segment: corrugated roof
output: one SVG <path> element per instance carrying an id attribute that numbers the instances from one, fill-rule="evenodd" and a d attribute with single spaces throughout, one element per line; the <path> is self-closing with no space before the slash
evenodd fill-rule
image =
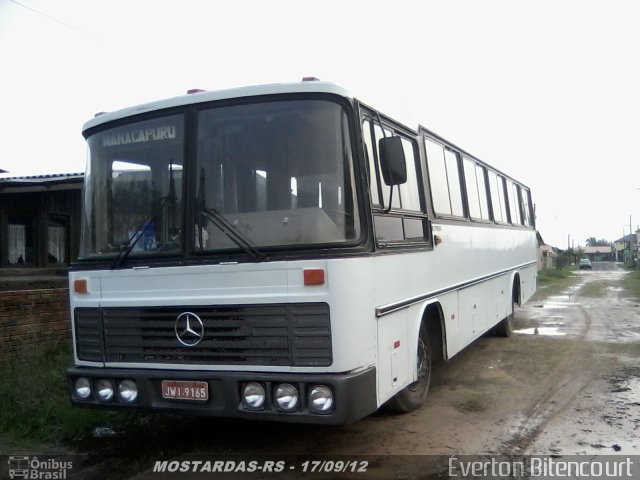
<path id="1" fill-rule="evenodd" d="M 67 184 L 81 184 L 84 179 L 84 173 L 63 173 L 59 174 L 53 174 L 26 176 L 6 177 L 0 176 L 0 190 L 7 190 L 12 191 L 16 188 L 24 187 L 25 188 L 49 188 L 57 185 L 60 186 Z"/>
<path id="2" fill-rule="evenodd" d="M 74 180 L 79 181 L 84 179 L 84 173 L 61 173 L 59 174 L 33 175 L 32 176 L 0 177 L 0 183 L 21 184 L 36 184 Z"/>

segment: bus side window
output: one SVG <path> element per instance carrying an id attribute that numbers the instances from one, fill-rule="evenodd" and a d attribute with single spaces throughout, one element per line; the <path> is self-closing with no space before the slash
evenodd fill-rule
<path id="1" fill-rule="evenodd" d="M 510 220 L 512 225 L 521 225 L 521 220 L 519 200 L 518 190 L 518 186 L 511 181 L 512 180 L 507 180 L 507 192 L 509 203 Z"/>
<path id="2" fill-rule="evenodd" d="M 485 173 L 486 171 L 485 167 L 480 165 L 476 164 L 475 171 L 476 169 L 476 180 L 478 188 L 478 194 L 480 205 L 480 215 L 482 220 L 489 220 L 491 219 L 489 211 L 486 181 L 486 177 Z"/>
<path id="3" fill-rule="evenodd" d="M 365 150 L 365 154 L 367 158 L 368 172 L 370 187 L 371 201 L 373 206 L 381 207 L 378 182 L 375 151 L 373 145 L 371 129 L 371 122 L 368 120 L 363 120 L 363 137 Z"/>
<path id="4" fill-rule="evenodd" d="M 446 149 L 445 152 L 445 163 L 447 174 L 447 180 L 449 191 L 449 195 L 452 215 L 460 217 L 464 217 L 464 211 L 462 193 L 461 181 L 459 169 L 458 155 L 453 151 Z"/>
<path id="5" fill-rule="evenodd" d="M 375 144 L 379 145 L 380 140 L 385 137 L 390 137 L 394 136 L 393 132 L 386 127 L 383 134 L 382 130 L 378 124 L 374 124 L 374 130 Z M 382 185 L 382 204 L 383 208 L 389 208 L 390 193 L 391 189 L 387 185 Z M 391 207 L 398 209 L 402 208 L 401 205 L 401 194 L 400 196 L 396 190 L 391 200 L 392 204 Z M 379 156 L 378 154 L 378 161 L 376 162 L 378 166 L 380 165 Z"/>
<path id="6" fill-rule="evenodd" d="M 409 134 L 405 134 L 385 126 L 383 130 L 374 120 L 367 119 L 363 120 L 363 133 L 365 152 L 368 157 L 367 163 L 369 171 L 372 204 L 374 208 L 374 219 L 376 235 L 379 244 L 427 243 L 430 239 L 428 224 L 423 207 L 422 194 L 422 173 L 419 161 L 418 146 L 416 140 Z M 406 182 L 393 187 L 393 195 L 391 199 L 391 188 L 382 181 L 378 148 L 381 138 L 400 137 L 406 164 Z M 388 211 L 390 199 L 392 211 Z"/>
<path id="7" fill-rule="evenodd" d="M 411 211 L 420 212 L 422 211 L 420 200 L 420 195 L 418 182 L 416 158 L 414 147 L 414 142 L 410 141 L 406 138 L 402 138 L 402 144 L 405 156 L 407 175 L 407 181 L 399 186 L 399 195 L 402 209 Z"/>
<path id="8" fill-rule="evenodd" d="M 476 178 L 476 174 L 475 163 L 468 158 L 464 157 L 463 161 L 468 203 L 469 213 L 472 219 L 481 219 L 482 217 L 481 203 L 478 188 L 478 184 Z"/>
<path id="9" fill-rule="evenodd" d="M 447 177 L 447 172 L 445 164 L 444 149 L 441 145 L 433 142 L 426 138 L 424 140 L 425 146 L 432 197 L 434 211 L 439 214 L 450 215 L 452 214 L 451 202 L 449 197 Z"/>
<path id="10" fill-rule="evenodd" d="M 504 195 L 503 177 L 490 170 L 488 173 L 494 218 L 495 222 L 504 223 L 508 222 L 505 206 L 506 205 Z"/>
<path id="11" fill-rule="evenodd" d="M 522 208 L 524 219 L 523 217 L 524 222 L 523 222 L 525 226 L 533 226 L 533 214 L 531 210 L 530 193 L 529 189 L 523 187 L 520 189 L 522 200 Z"/>
<path id="12" fill-rule="evenodd" d="M 453 151 L 445 148 L 441 145 L 425 137 L 424 141 L 427 158 L 430 185 L 432 194 L 433 207 L 436 214 L 464 217 L 464 212 L 460 175 L 457 154 Z"/>

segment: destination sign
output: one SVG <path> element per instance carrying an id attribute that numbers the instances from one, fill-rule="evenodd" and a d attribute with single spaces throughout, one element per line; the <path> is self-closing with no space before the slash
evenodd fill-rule
<path id="1" fill-rule="evenodd" d="M 157 141 L 171 140 L 176 138 L 176 127 L 172 125 L 141 129 L 137 128 L 104 134 L 102 138 L 102 147 L 109 147 Z"/>

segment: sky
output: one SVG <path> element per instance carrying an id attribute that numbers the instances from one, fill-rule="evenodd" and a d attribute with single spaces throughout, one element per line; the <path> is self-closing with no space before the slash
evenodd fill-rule
<path id="1" fill-rule="evenodd" d="M 640 170 L 636 145 L 640 132 L 640 3 L 633 1 L 548 0 L 526 1 L 503 0 L 397 1 L 324 0 L 320 2 L 247 0 L 174 1 L 152 0 L 0 0 L 0 168 L 9 172 L 6 176 L 83 172 L 87 154 L 81 126 L 97 113 L 184 94 L 191 87 L 211 90 L 257 84 L 299 81 L 304 76 L 312 76 L 344 86 L 357 98 L 415 129 L 419 123 L 532 188 L 539 231 L 547 243 L 562 248 L 583 245 L 588 237 L 615 240 L 640 225 Z"/>

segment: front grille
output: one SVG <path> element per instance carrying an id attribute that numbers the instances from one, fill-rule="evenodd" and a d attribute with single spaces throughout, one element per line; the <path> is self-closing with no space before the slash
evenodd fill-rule
<path id="1" fill-rule="evenodd" d="M 102 321 L 102 316 L 99 309 L 85 308 L 77 308 L 75 311 L 75 338 L 77 355 L 79 359 L 89 361 L 104 361 L 104 345 Z"/>
<path id="2" fill-rule="evenodd" d="M 76 341 L 78 356 L 81 360 L 142 363 L 170 363 L 238 365 L 311 366 L 329 366 L 332 362 L 331 336 L 328 304 L 324 303 L 303 304 L 239 306 L 119 308 L 91 309 L 81 308 L 75 309 Z M 176 334 L 176 319 L 183 312 L 191 312 L 202 320 L 204 331 L 203 339 L 195 346 L 184 346 L 178 340 Z M 103 343 L 96 346 L 97 338 Z"/>

